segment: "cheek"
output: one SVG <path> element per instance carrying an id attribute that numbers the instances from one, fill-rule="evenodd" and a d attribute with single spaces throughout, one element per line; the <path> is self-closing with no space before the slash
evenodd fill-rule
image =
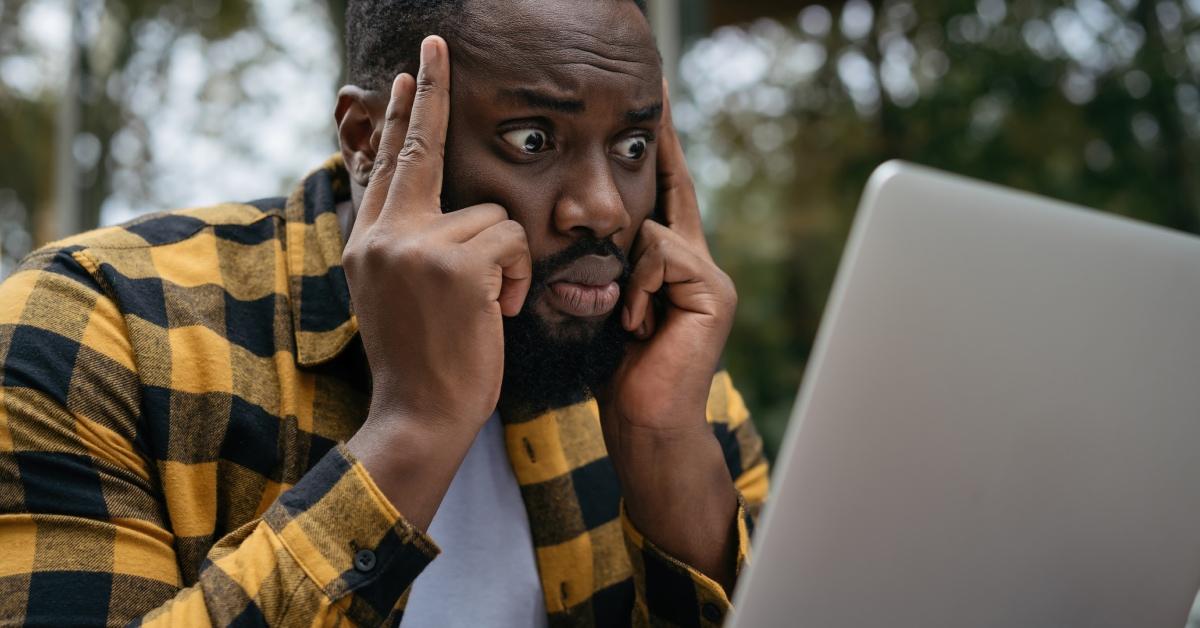
<path id="1" fill-rule="evenodd" d="M 508 211 L 509 217 L 522 225 L 526 231 L 531 254 L 535 260 L 557 250 L 557 243 L 552 242 L 552 215 L 558 188 L 557 181 L 545 173 L 536 173 L 527 169 L 509 168 L 500 166 L 488 181 L 486 187 L 494 200 Z"/>
<path id="2" fill-rule="evenodd" d="M 451 208 L 458 209 L 485 203 L 495 203 L 505 208 L 511 218 L 525 227 L 533 258 L 555 251 L 554 246 L 547 246 L 551 225 L 551 216 L 558 186 L 555 172 L 551 169 L 539 170 L 535 168 L 517 166 L 503 162 L 493 152 L 490 146 L 473 138 L 454 138 L 453 133 L 447 144 L 445 162 L 445 198 Z"/>
<path id="3" fill-rule="evenodd" d="M 631 226 L 627 235 L 631 241 L 638 231 L 642 222 L 654 216 L 657 197 L 656 163 L 648 156 L 649 161 L 636 171 L 629 171 L 617 172 L 614 177 L 624 205 L 631 218 Z M 621 244 L 628 245 L 629 243 L 622 241 Z"/>

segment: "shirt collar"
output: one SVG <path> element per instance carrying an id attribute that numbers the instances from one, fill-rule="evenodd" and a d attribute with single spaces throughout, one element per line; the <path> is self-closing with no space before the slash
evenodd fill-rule
<path id="1" fill-rule="evenodd" d="M 336 154 L 307 175 L 288 197 L 284 210 L 286 229 L 284 238 L 297 361 L 300 366 L 310 366 L 326 362 L 337 356 L 357 334 L 358 326 L 353 310 L 342 264 L 343 240 L 335 209 L 338 203 L 350 200 L 350 182 L 340 154 Z"/>

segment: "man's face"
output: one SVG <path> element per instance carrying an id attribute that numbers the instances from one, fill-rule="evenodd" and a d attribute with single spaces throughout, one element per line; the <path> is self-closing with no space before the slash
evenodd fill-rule
<path id="1" fill-rule="evenodd" d="M 452 48 L 451 117 L 446 147 L 444 205 L 450 210 L 487 202 L 498 203 L 524 227 L 535 266 L 535 282 L 522 315 L 535 317 L 548 341 L 589 341 L 619 317 L 619 280 L 639 226 L 652 214 L 656 197 L 654 139 L 662 107 L 661 66 L 648 23 L 631 0 L 473 0 Z"/>

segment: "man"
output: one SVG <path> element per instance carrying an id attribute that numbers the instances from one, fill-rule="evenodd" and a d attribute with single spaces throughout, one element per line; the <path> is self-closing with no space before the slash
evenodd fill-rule
<path id="1" fill-rule="evenodd" d="M 162 214 L 56 243 L 33 254 L 0 290 L 0 620 L 36 624 L 166 624 L 379 625 L 719 625 L 748 546 L 749 525 L 766 492 L 766 464 L 739 397 L 717 365 L 736 303 L 732 285 L 707 254 L 693 192 L 670 119 L 656 50 L 640 6 L 629 0 L 357 0 L 347 10 L 349 85 L 338 93 L 336 112 L 341 154 L 308 176 L 290 197 Z"/>

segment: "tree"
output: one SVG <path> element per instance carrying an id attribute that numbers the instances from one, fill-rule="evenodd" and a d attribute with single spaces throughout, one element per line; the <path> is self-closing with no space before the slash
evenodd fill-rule
<path id="1" fill-rule="evenodd" d="M 237 121 L 248 116 L 269 117 L 269 109 L 284 109 L 279 92 L 313 93 L 311 86 L 271 85 L 289 80 L 287 71 L 320 81 L 332 111 L 332 84 L 340 67 L 343 0 L 323 2 L 256 2 L 252 0 L 170 0 L 162 3 L 139 0 L 19 0 L 0 3 L 0 142 L 0 156 L 7 167 L 0 171 L 0 278 L 33 246 L 58 236 L 54 213 L 73 206 L 76 229 L 98 226 L 103 212 L 115 210 L 116 218 L 191 202 L 186 193 L 172 194 L 183 178 L 170 165 L 191 149 L 216 147 L 228 157 L 263 161 L 259 196 L 277 193 L 314 163 L 269 167 L 277 160 L 261 159 L 261 147 L 273 140 L 248 133 Z M 320 119 L 320 129 L 297 128 L 295 142 L 308 142 L 327 154 L 333 147 L 327 119 Z M 68 53 L 74 57 L 77 81 L 64 80 Z M 187 119 L 171 118 L 181 100 L 194 112 Z M 179 95 L 181 74 L 200 74 L 183 87 L 195 93 Z M 290 38 L 297 17 L 305 17 L 306 32 Z M 160 130 L 173 126 L 174 144 L 162 141 Z M 67 179 L 67 197 L 55 194 L 56 181 Z M 56 137 L 62 140 L 66 161 L 56 161 Z M 54 32 L 70 32 L 73 18 L 78 37 L 55 38 Z M 188 58 L 203 61 L 179 70 Z M 30 35 L 49 31 L 50 41 Z M 298 70 L 287 63 L 311 66 Z"/>
<path id="2" fill-rule="evenodd" d="M 1200 190 L 1193 175 L 1200 163 L 1200 3 L 1076 0 L 1072 2 L 888 0 L 880 3 L 852 0 L 833 13 L 820 4 L 805 8 L 790 25 L 767 19 L 745 27 L 721 29 L 692 48 L 682 59 L 685 99 L 677 116 L 690 142 L 689 158 L 705 200 L 715 252 L 740 287 L 741 302 L 727 355 L 729 366 L 744 390 L 772 454 L 777 450 L 860 192 L 872 168 L 890 158 L 904 159 L 1195 233 L 1200 223 Z"/>

